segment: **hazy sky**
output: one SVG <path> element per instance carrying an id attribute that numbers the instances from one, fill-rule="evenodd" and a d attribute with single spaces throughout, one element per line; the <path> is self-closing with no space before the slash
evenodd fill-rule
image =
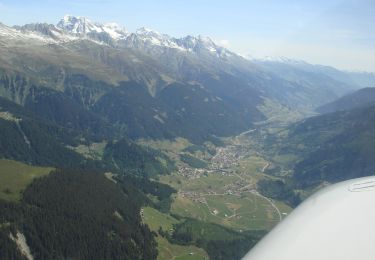
<path id="1" fill-rule="evenodd" d="M 234 51 L 244 55 L 250 55 L 255 57 L 274 56 L 283 56 L 336 67 L 349 70 L 365 70 L 375 72 L 375 0 L 233 0 L 138 0 L 134 1 L 126 0 L 65 0 L 61 1 L 53 0 L 0 0 L 0 22 L 9 25 L 39 22 L 57 23 L 64 14 L 68 14 L 87 17 L 94 21 L 103 22 L 117 22 L 131 31 L 143 26 L 178 37 L 189 34 L 194 35 L 202 34 L 210 37 Z"/>

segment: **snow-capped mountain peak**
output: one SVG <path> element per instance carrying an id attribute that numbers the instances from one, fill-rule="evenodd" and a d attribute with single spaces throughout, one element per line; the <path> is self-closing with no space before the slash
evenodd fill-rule
<path id="1" fill-rule="evenodd" d="M 136 30 L 136 34 L 141 35 L 155 36 L 159 37 L 163 35 L 158 32 L 153 30 L 145 27 L 142 27 Z"/>
<path id="2" fill-rule="evenodd" d="M 212 39 L 206 36 L 198 35 L 198 42 L 200 46 L 206 49 L 211 52 L 216 52 L 218 50 L 218 46 L 216 45 Z"/>
<path id="3" fill-rule="evenodd" d="M 162 34 L 156 31 L 152 30 L 148 28 L 143 27 L 138 29 L 137 29 L 133 36 L 148 46 L 157 46 L 169 48 L 178 49 L 182 51 L 185 51 L 185 49 L 177 43 L 176 39 L 175 39 L 166 34 Z"/>
<path id="4" fill-rule="evenodd" d="M 173 41 L 169 35 L 159 33 L 159 32 L 150 29 L 148 28 L 142 27 L 138 29 L 137 29 L 135 33 L 138 36 L 144 39 L 148 39 L 152 41 L 150 42 L 154 42 L 163 45 L 169 45 L 170 41 Z"/>
<path id="5" fill-rule="evenodd" d="M 71 33 L 80 34 L 86 34 L 92 31 L 101 32 L 102 32 L 102 29 L 98 26 L 97 26 L 88 19 L 84 17 L 77 16 L 65 15 L 60 21 L 57 25 L 57 27 L 61 28 Z"/>
<path id="6" fill-rule="evenodd" d="M 112 38 L 116 40 L 125 38 L 128 33 L 125 28 L 121 26 L 116 23 L 110 23 L 102 24 L 93 22 L 87 18 L 78 16 L 65 15 L 59 22 L 57 25 L 57 27 L 74 34 L 81 35 L 86 35 L 90 33 L 105 33 L 109 34 Z"/>
<path id="7" fill-rule="evenodd" d="M 215 45 L 214 41 L 209 37 L 208 36 L 198 35 L 197 39 L 201 42 L 205 44 L 206 45 Z"/>

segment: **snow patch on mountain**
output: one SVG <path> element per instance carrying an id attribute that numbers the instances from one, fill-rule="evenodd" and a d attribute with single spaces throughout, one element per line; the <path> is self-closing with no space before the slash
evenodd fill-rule
<path id="1" fill-rule="evenodd" d="M 148 28 L 143 27 L 136 30 L 135 35 L 137 39 L 147 44 L 149 44 L 164 47 L 185 50 L 185 49 L 180 46 L 176 43 L 175 39 L 166 34 L 162 34 L 156 31 L 152 30 Z"/>

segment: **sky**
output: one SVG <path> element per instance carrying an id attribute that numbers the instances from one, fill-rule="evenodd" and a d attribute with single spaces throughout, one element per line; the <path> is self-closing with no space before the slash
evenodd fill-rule
<path id="1" fill-rule="evenodd" d="M 181 37 L 187 35 L 204 35 L 210 37 L 223 46 L 242 55 L 260 58 L 267 56 L 274 57 L 285 57 L 293 59 L 302 60 L 315 64 L 329 65 L 346 70 L 375 72 L 375 0 L 217 0 L 84 0 L 0 0 L 0 22 L 9 25 L 19 25 L 35 22 L 44 22 L 56 24 L 65 14 L 87 17 L 93 21 L 102 22 L 116 22 L 126 27 L 128 31 L 134 31 L 138 28 L 144 26 L 175 37 Z"/>

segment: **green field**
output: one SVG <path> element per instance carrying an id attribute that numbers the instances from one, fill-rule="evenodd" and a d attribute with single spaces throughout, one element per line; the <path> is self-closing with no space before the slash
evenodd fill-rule
<path id="1" fill-rule="evenodd" d="M 209 176 L 196 179 L 187 179 L 176 174 L 169 175 L 165 175 L 160 177 L 160 181 L 169 185 L 177 189 L 187 190 L 192 191 L 203 191 L 214 190 L 218 193 L 223 192 L 225 183 L 226 184 L 232 183 L 240 178 L 236 176 L 232 176 L 216 174 L 207 174 Z"/>
<path id="2" fill-rule="evenodd" d="M 0 199 L 11 201 L 15 201 L 20 200 L 22 195 L 22 191 L 32 182 L 34 178 L 40 177 L 48 174 L 54 169 L 49 167 L 40 167 L 32 166 L 19 162 L 10 160 L 0 159 Z"/>
<path id="3" fill-rule="evenodd" d="M 173 214 L 196 219 L 207 222 L 219 224 L 237 231 L 248 230 L 269 230 L 276 224 L 279 222 L 279 215 L 269 202 L 265 199 L 251 193 L 247 193 L 240 197 L 232 195 L 209 195 L 205 197 L 207 204 L 198 202 L 194 202 L 188 198 L 184 198 L 180 196 L 176 197 L 172 205 L 171 211 Z M 278 207 L 283 207 L 284 212 L 291 212 L 285 204 L 278 202 Z"/>
<path id="4" fill-rule="evenodd" d="M 158 259 L 162 260 L 173 259 L 199 260 L 209 259 L 207 253 L 202 249 L 195 246 L 184 246 L 176 245 L 169 243 L 166 239 L 159 235 L 156 239 L 158 246 L 158 253 L 159 251 Z M 158 232 L 160 227 L 165 231 L 169 231 L 172 229 L 173 225 L 179 223 L 179 221 L 169 215 L 160 212 L 153 208 L 149 207 L 145 207 L 143 210 L 143 221 L 149 226 L 152 231 Z"/>
<path id="5" fill-rule="evenodd" d="M 161 227 L 164 231 L 168 231 L 172 229 L 173 225 L 178 223 L 180 222 L 176 219 L 153 208 L 149 207 L 145 207 L 144 209 L 143 207 L 143 219 L 145 223 L 149 226 L 151 230 L 157 231 Z"/>

